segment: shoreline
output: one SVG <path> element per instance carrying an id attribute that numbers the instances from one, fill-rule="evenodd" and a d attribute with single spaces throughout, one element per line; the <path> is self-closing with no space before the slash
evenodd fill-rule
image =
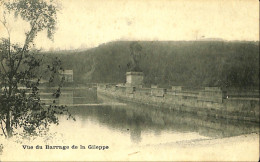
<path id="1" fill-rule="evenodd" d="M 221 138 L 206 139 L 198 140 L 180 141 L 171 143 L 167 143 L 154 145 L 150 145 L 139 147 L 141 148 L 132 151 L 137 154 L 132 154 L 131 160 L 135 161 L 136 160 L 149 160 L 154 161 L 158 160 L 185 161 L 259 161 L 259 133 L 252 133 L 250 134 L 246 134 L 237 136 Z M 151 155 L 149 158 L 149 154 Z"/>
<path id="2" fill-rule="evenodd" d="M 5 161 L 15 161 L 20 160 L 27 161 L 54 161 L 67 160 L 80 161 L 85 160 L 89 161 L 96 160 L 117 160 L 130 161 L 151 160 L 149 161 L 165 160 L 180 161 L 184 160 L 188 161 L 192 160 L 201 161 L 228 161 L 258 161 L 259 155 L 259 133 L 252 133 L 238 136 L 222 138 L 197 140 L 179 141 L 171 143 L 161 143 L 150 145 L 142 145 L 130 148 L 128 147 L 113 148 L 113 147 L 108 150 L 100 152 L 101 151 L 85 150 L 77 150 L 79 151 L 71 150 L 66 150 L 66 156 L 64 156 L 62 160 L 60 156 L 64 151 L 52 150 L 29 150 L 17 149 L 18 143 L 15 144 L 11 147 L 9 146 L 6 148 L 1 156 L 0 160 Z M 4 141 L 9 143 L 8 140 Z M 16 154 L 16 156 L 12 155 Z"/>

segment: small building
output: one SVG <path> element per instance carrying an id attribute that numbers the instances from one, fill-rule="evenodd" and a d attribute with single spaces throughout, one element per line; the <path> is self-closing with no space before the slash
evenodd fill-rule
<path id="1" fill-rule="evenodd" d="M 73 70 L 63 70 L 65 71 L 61 71 L 60 74 L 63 78 L 64 77 L 65 80 L 63 81 L 68 82 L 73 82 Z"/>

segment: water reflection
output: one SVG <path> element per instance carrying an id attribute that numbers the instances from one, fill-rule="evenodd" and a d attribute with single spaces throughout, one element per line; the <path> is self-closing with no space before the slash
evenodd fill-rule
<path id="1" fill-rule="evenodd" d="M 89 104 L 98 103 L 99 101 L 97 97 L 97 89 L 95 88 L 84 87 L 80 87 L 78 88 L 64 88 L 63 87 L 62 92 L 59 98 L 55 98 L 52 94 L 56 91 L 56 88 L 40 88 L 40 94 L 42 98 L 41 99 L 44 103 L 48 104 L 49 103 L 53 103 L 53 100 L 55 100 L 55 103 L 65 105 L 69 105 L 71 106 L 76 105 Z"/>
<path id="2" fill-rule="evenodd" d="M 250 133 L 254 132 L 258 132 L 258 125 L 246 122 L 232 121 L 222 119 L 206 118 L 199 117 L 191 114 L 180 113 L 172 111 L 163 110 L 163 111 L 135 105 L 128 105 L 123 107 L 117 106 L 110 106 L 80 107 L 76 107 L 70 108 L 70 111 L 81 121 L 91 118 L 93 122 L 97 122 L 107 127 L 125 132 L 129 131 L 131 138 L 132 142 L 139 143 L 142 139 L 142 132 L 153 132 L 157 135 L 160 135 L 162 131 L 171 132 L 185 133 L 192 132 L 196 132 L 203 136 L 218 138 L 227 137 Z"/>
<path id="3" fill-rule="evenodd" d="M 90 128 L 92 123 L 94 125 L 98 124 L 111 130 L 110 136 L 117 135 L 119 131 L 122 134 L 129 134 L 132 143 L 140 143 L 153 135 L 157 136 L 156 140 L 160 140 L 166 136 L 170 139 L 177 138 L 176 133 L 179 136 L 183 136 L 182 139 L 188 139 L 187 134 L 192 133 L 212 138 L 218 138 L 235 136 L 250 133 L 255 133 L 259 131 L 258 124 L 240 121 L 236 121 L 224 119 L 219 119 L 199 116 L 187 113 L 182 113 L 166 109 L 160 109 L 129 103 L 125 105 L 116 105 L 110 104 L 102 105 L 102 103 L 112 103 L 111 99 L 98 98 L 94 90 L 74 90 L 72 95 L 63 96 L 59 103 L 69 104 L 69 111 L 76 117 L 77 121 L 81 123 L 81 127 L 82 131 Z M 113 103 L 117 103 L 121 101 L 113 100 Z M 94 106 L 88 103 L 98 103 Z M 101 105 L 97 104 L 101 102 Z"/>

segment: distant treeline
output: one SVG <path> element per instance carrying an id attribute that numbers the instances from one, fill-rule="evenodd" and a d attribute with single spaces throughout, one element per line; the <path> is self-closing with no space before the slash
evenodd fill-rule
<path id="1" fill-rule="evenodd" d="M 144 81 L 145 85 L 156 84 L 163 86 L 169 86 L 173 85 L 197 87 L 208 86 L 233 87 L 244 88 L 258 88 L 259 84 L 259 42 L 237 42 L 215 41 L 140 41 L 139 43 L 142 47 L 142 57 L 140 62 L 140 66 L 144 73 Z M 98 47 L 79 52 L 46 52 L 47 63 L 54 57 L 60 58 L 65 69 L 73 69 L 74 73 L 74 81 L 79 84 L 90 83 L 121 83 L 125 82 L 125 74 L 131 67 L 130 48 L 129 50 L 130 41 L 119 41 L 103 44 Z"/>

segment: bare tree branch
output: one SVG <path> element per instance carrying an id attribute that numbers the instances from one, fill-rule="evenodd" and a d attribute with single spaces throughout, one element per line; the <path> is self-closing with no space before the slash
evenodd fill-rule
<path id="1" fill-rule="evenodd" d="M 1 60 L 1 65 L 6 75 L 7 73 L 6 69 L 5 69 L 3 64 Z"/>
<path id="2" fill-rule="evenodd" d="M 3 15 L 4 21 L 0 20 L 0 21 L 3 25 L 7 32 L 8 36 L 8 42 L 9 40 L 8 44 L 9 42 L 8 53 L 10 58 L 11 54 L 11 40 L 10 31 L 6 25 L 6 20 L 5 15 Z M 10 59 L 11 61 L 11 58 Z"/>
<path id="3" fill-rule="evenodd" d="M 0 120 L 1 126 L 2 131 L 5 136 L 6 138 L 7 136 L 3 127 L 2 120 L 1 122 Z"/>
<path id="4" fill-rule="evenodd" d="M 31 35 L 35 29 L 34 28 L 37 23 L 37 21 L 39 17 L 39 15 L 38 15 L 32 27 L 25 40 L 25 42 L 23 47 L 21 51 L 21 56 L 17 65 L 16 70 L 15 68 L 14 74 L 16 74 L 19 67 L 22 59 L 23 57 L 24 52 L 27 47 L 29 43 L 29 40 L 31 39 L 29 39 Z"/>
<path id="5" fill-rule="evenodd" d="M 4 119 L 0 119 L 5 123 L 6 123 Z"/>

